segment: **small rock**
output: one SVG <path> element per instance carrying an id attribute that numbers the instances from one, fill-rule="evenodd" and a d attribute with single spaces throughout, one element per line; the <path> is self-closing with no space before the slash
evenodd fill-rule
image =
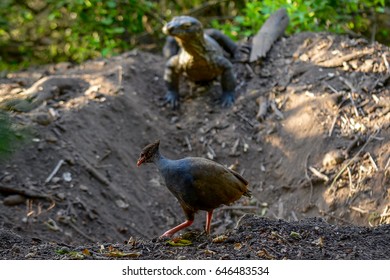
<path id="1" fill-rule="evenodd" d="M 45 125 L 45 126 L 50 124 L 53 120 L 53 118 L 47 113 L 39 113 L 35 115 L 34 115 L 32 119 L 35 122 L 41 125 Z"/>
<path id="2" fill-rule="evenodd" d="M 129 204 L 125 203 L 123 200 L 119 199 L 115 201 L 116 204 L 119 208 L 126 209 L 129 207 Z"/>
<path id="3" fill-rule="evenodd" d="M 25 202 L 25 197 L 21 195 L 17 194 L 16 195 L 12 195 L 8 196 L 3 200 L 3 204 L 8 206 L 12 206 L 21 204 Z"/>
<path id="4" fill-rule="evenodd" d="M 70 172 L 64 172 L 62 176 L 63 180 L 66 182 L 71 182 L 72 180 L 72 176 Z"/>
<path id="5" fill-rule="evenodd" d="M 88 187 L 86 186 L 81 184 L 79 187 L 80 189 L 84 191 L 88 191 Z"/>
<path id="6" fill-rule="evenodd" d="M 45 136 L 45 140 L 50 143 L 56 143 L 58 142 L 58 138 L 54 135 L 50 133 L 51 134 L 49 134 Z"/>
<path id="7" fill-rule="evenodd" d="M 59 193 L 55 195 L 61 200 L 64 200 L 66 197 L 65 193 Z"/>
<path id="8" fill-rule="evenodd" d="M 325 168 L 330 168 L 334 167 L 339 164 L 343 162 L 345 159 L 344 153 L 340 150 L 330 150 L 324 157 L 322 163 Z"/>
<path id="9" fill-rule="evenodd" d="M 53 177 L 51 180 L 52 183 L 55 184 L 59 183 L 61 180 L 61 178 L 59 177 Z"/>
<path id="10" fill-rule="evenodd" d="M 1 181 L 4 183 L 9 183 L 14 179 L 14 175 L 13 174 L 9 174 L 5 176 Z"/>

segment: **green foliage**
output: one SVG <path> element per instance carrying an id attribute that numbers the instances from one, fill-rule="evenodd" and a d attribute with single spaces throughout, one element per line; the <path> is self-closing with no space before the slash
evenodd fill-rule
<path id="1" fill-rule="evenodd" d="M 63 61 L 81 62 L 87 59 L 102 56 L 109 56 L 133 47 L 131 41 L 133 36 L 144 31 L 143 16 L 156 4 L 152 1 L 140 0 L 110 0 L 106 1 L 94 0 L 2 0 L 0 6 L 0 70 L 6 68 L 20 68 L 26 65 L 40 63 L 47 63 Z"/>
<path id="2" fill-rule="evenodd" d="M 251 1 L 247 0 L 229 1 L 212 1 L 206 2 L 198 0 L 193 1 L 185 0 L 169 1 L 161 0 L 0 0 L 0 71 L 5 70 L 10 71 L 37 64 L 57 63 L 63 61 L 79 62 L 98 57 L 108 57 L 132 48 L 142 41 L 147 43 L 155 42 L 164 35 L 160 32 L 165 19 L 169 20 L 172 16 L 187 14 L 200 18 L 204 22 L 210 22 L 213 27 L 220 29 L 236 40 L 251 35 L 259 29 L 269 15 L 281 7 L 286 7 L 290 17 L 290 23 L 287 32 L 291 34 L 302 31 L 330 31 L 339 33 L 349 31 L 368 36 L 372 33 L 374 15 L 383 15 L 381 20 L 388 23 L 388 16 L 385 12 L 385 5 L 389 6 L 389 0 L 273 0 Z M 385 25 L 382 29 L 379 25 L 376 31 L 377 38 L 389 39 L 389 28 Z"/>
<path id="3" fill-rule="evenodd" d="M 0 110 L 0 157 L 10 154 L 17 141 L 21 138 L 22 134 L 16 129 L 12 125 L 11 119 L 10 119 L 9 115 L 5 112 Z"/>
<path id="4" fill-rule="evenodd" d="M 220 29 L 233 38 L 237 40 L 246 36 L 253 35 L 262 25 L 269 16 L 279 8 L 284 7 L 287 9 L 290 19 L 287 33 L 295 33 L 305 31 L 326 31 L 342 33 L 348 30 L 359 33 L 363 33 L 369 31 L 371 18 L 374 13 L 384 13 L 385 0 L 298 0 L 294 1 L 290 0 L 264 0 L 262 1 L 247 1 L 246 5 L 242 12 L 233 19 L 233 23 L 229 22 L 220 22 L 216 20 L 212 21 L 213 27 Z M 380 33 L 386 33 L 387 29 L 382 29 Z"/>

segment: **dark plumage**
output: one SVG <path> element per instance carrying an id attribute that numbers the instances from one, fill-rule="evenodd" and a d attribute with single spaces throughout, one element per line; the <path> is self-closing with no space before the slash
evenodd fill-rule
<path id="1" fill-rule="evenodd" d="M 191 225 L 194 220 L 194 214 L 199 210 L 207 211 L 206 224 L 206 231 L 209 235 L 212 215 L 214 209 L 223 204 L 228 205 L 239 199 L 242 195 L 249 196 L 248 183 L 241 175 L 213 161 L 207 159 L 196 157 L 188 157 L 177 160 L 168 159 L 162 156 L 159 151 L 159 141 L 148 145 L 143 149 L 137 162 L 137 167 L 144 163 L 155 163 L 164 179 L 167 187 L 178 200 L 186 216 L 187 220 L 183 223 L 165 232 L 162 236 L 168 237 L 180 230 Z"/>

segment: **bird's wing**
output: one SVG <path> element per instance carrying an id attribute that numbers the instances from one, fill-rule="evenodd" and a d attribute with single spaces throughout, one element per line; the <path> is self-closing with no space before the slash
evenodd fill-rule
<path id="1" fill-rule="evenodd" d="M 214 206 L 210 208 L 215 208 L 222 204 L 229 204 L 240 198 L 245 193 L 247 193 L 247 186 L 248 182 L 239 174 L 215 162 L 201 158 L 197 158 L 193 160 L 190 159 L 191 171 L 193 182 L 191 187 L 196 195 L 198 201 L 205 205 Z"/>

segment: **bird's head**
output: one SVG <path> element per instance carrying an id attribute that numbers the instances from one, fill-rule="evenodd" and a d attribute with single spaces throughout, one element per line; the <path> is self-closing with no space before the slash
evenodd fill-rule
<path id="1" fill-rule="evenodd" d="M 159 148 L 160 140 L 158 140 L 155 142 L 150 144 L 143 148 L 142 152 L 140 154 L 139 158 L 137 162 L 137 166 L 139 166 L 144 163 L 150 163 L 154 161 L 155 157 L 155 156 L 159 154 Z"/>

